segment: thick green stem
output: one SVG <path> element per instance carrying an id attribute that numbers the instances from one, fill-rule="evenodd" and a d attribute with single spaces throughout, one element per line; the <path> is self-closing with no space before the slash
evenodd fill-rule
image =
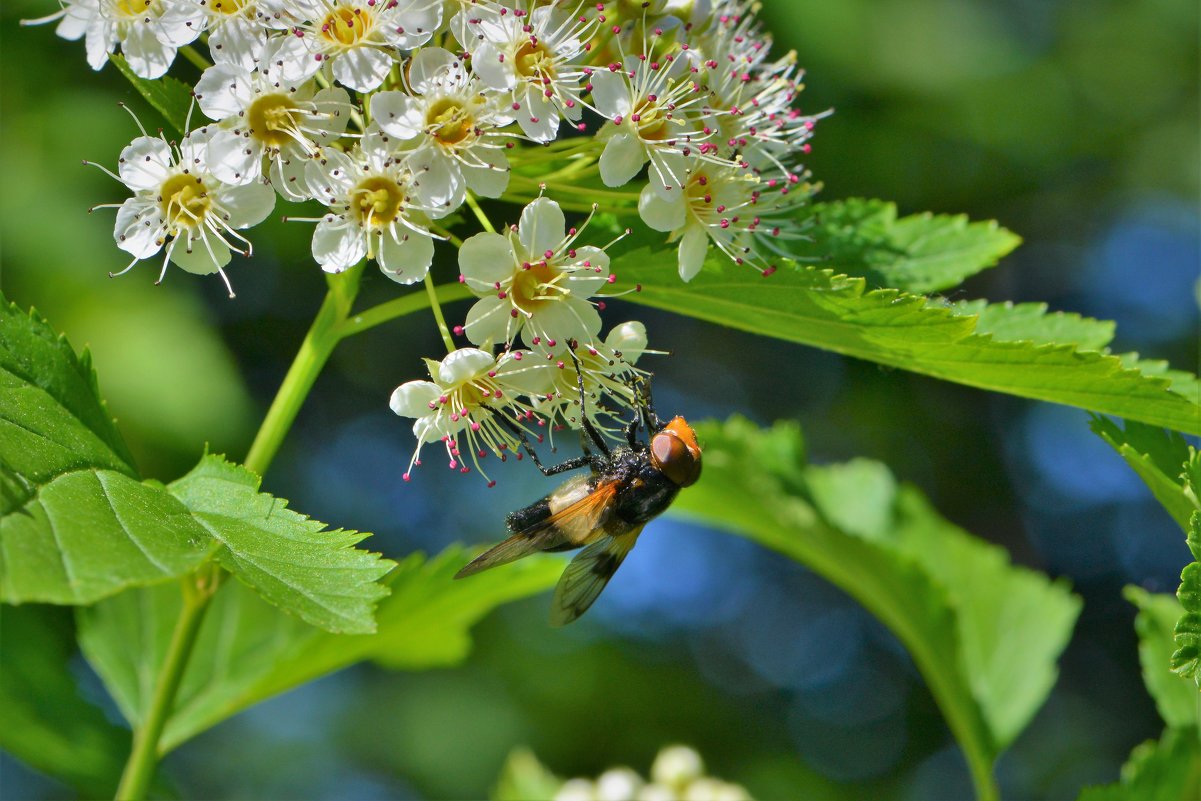
<path id="1" fill-rule="evenodd" d="M 362 269 L 361 265 L 342 273 L 329 276 L 329 290 L 260 428 L 245 460 L 245 465 L 257 474 L 263 475 L 273 459 L 317 377 L 342 336 L 340 324 L 347 319 L 357 291 Z"/>
<path id="2" fill-rule="evenodd" d="M 267 470 L 316 379 L 338 342 L 343 338 L 432 305 L 445 336 L 450 337 L 438 304 L 471 296 L 466 287 L 457 283 L 434 287 L 427 282 L 427 294 L 410 294 L 351 316 L 350 311 L 357 294 L 363 265 L 340 274 L 328 276 L 329 290 L 264 420 L 245 460 L 245 465 L 260 476 Z M 224 572 L 213 562 L 197 574 L 185 578 L 183 584 L 184 603 L 156 682 L 146 719 L 135 730 L 132 750 L 117 791 L 117 801 L 139 801 L 146 797 L 160 757 L 159 742 L 172 710 L 176 696 L 207 607 L 225 577 Z"/>
<path id="3" fill-rule="evenodd" d="M 486 231 L 491 233 L 495 233 L 495 229 L 491 222 L 475 198 L 472 193 L 468 192 L 465 199 L 468 206 Z"/>
<path id="4" fill-rule="evenodd" d="M 124 771 L 115 798 L 119 801 L 139 801 L 146 797 L 159 759 L 158 744 L 173 707 L 176 694 L 210 599 L 219 583 L 214 573 L 185 577 L 182 584 L 183 605 L 156 682 L 147 715 L 141 726 L 135 729 L 131 754 Z"/>
<path id="5" fill-rule="evenodd" d="M 191 45 L 186 45 L 178 49 L 180 54 L 185 58 L 201 70 L 205 70 L 213 66 L 202 54 Z"/>

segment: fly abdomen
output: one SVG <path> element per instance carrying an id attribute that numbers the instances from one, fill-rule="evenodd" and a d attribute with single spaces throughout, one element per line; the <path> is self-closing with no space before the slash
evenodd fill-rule
<path id="1" fill-rule="evenodd" d="M 506 526 L 512 532 L 516 533 L 526 529 L 547 519 L 551 514 L 549 499 L 545 497 L 532 504 L 508 514 L 506 518 Z"/>

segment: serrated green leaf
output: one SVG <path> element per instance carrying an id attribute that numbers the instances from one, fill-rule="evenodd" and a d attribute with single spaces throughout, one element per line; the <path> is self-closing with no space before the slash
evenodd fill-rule
<path id="1" fill-rule="evenodd" d="M 993 265 L 1020 244 L 1021 238 L 992 222 L 970 222 L 965 215 L 950 216 L 925 213 L 898 218 L 895 204 L 879 200 L 850 199 L 843 201 L 813 204 L 806 218 L 806 239 L 791 248 L 799 258 L 818 260 L 842 273 L 865 277 L 875 285 L 923 293 L 941 290 L 957 285 L 970 276 Z"/>
<path id="2" fill-rule="evenodd" d="M 170 76 L 165 76 L 152 80 L 142 78 L 135 74 L 122 54 L 112 54 L 108 57 L 117 68 L 150 105 L 162 114 L 164 120 L 181 136 L 187 134 L 187 120 L 192 101 L 192 90 L 188 85 Z"/>
<path id="3" fill-rule="evenodd" d="M 613 270 L 624 284 L 641 286 L 641 291 L 625 296 L 627 300 L 751 332 L 809 345 L 978 388 L 1088 409 L 1201 435 L 1201 398 L 1186 397 L 1169 389 L 1170 380 L 1138 371 L 1144 363 L 1070 345 L 1038 341 L 1006 341 L 976 331 L 976 317 L 928 303 L 925 297 L 892 290 L 868 290 L 864 279 L 836 275 L 828 270 L 787 265 L 766 279 L 750 269 L 718 264 L 718 256 L 711 256 L 712 266 L 686 284 L 680 281 L 673 265 L 651 249 L 639 248 L 613 259 Z"/>
<path id="4" fill-rule="evenodd" d="M 375 635 L 332 634 L 310 627 L 274 608 L 238 582 L 229 582 L 215 597 L 205 616 L 160 746 L 166 751 L 255 703 L 353 664 L 372 658 L 390 667 L 421 669 L 455 664 L 465 657 L 470 647 L 469 627 L 498 605 L 549 589 L 557 580 L 562 566 L 556 559 L 528 559 L 468 582 L 453 582 L 453 575 L 468 559 L 466 551 L 454 546 L 430 561 L 417 554 L 404 559 L 384 580 L 392 593 L 379 604 Z M 143 719 L 182 599 L 173 587 L 155 587 L 123 594 L 78 612 L 83 651 L 132 725 Z"/>
<path id="5" fill-rule="evenodd" d="M 324 524 L 287 509 L 287 502 L 259 491 L 260 479 L 252 471 L 209 454 L 187 475 L 169 485 L 168 490 L 185 505 L 213 539 L 221 544 L 216 556 L 224 567 L 271 603 L 313 625 L 337 633 L 369 633 L 375 630 L 373 612 L 376 602 L 389 591 L 377 581 L 397 564 L 379 555 L 353 547 L 368 535 L 353 531 L 327 530 Z"/>
<path id="6" fill-rule="evenodd" d="M 1201 736 L 1196 728 L 1167 729 L 1159 741 L 1148 741 L 1137 746 L 1122 769 L 1120 783 L 1087 788 L 1080 794 L 1078 801 L 1201 801 Z"/>
<path id="7" fill-rule="evenodd" d="M 0 600 L 11 602 L 90 603 L 127 587 L 159 582 L 191 571 L 211 557 L 211 541 L 179 502 L 160 488 L 140 483 L 131 461 L 100 399 L 88 357 L 77 358 L 68 343 L 35 314 L 25 315 L 14 306 L 0 302 Z"/>
<path id="8" fill-rule="evenodd" d="M 77 788 L 85 798 L 110 797 L 117 785 L 130 744 L 130 733 L 108 722 L 102 711 L 82 698 L 67 665 L 76 648 L 70 618 L 65 610 L 42 606 L 0 607 L 0 626 L 4 639 L 3 657 L 0 661 L 0 747 L 28 764 Z"/>
<path id="9" fill-rule="evenodd" d="M 1145 685 L 1155 702 L 1161 717 L 1169 727 L 1176 728 L 1201 725 L 1201 703 L 1197 686 L 1171 671 L 1169 662 L 1176 646 L 1173 640 L 1173 631 L 1184 610 L 1172 595 L 1150 593 L 1136 586 L 1126 586 L 1124 596 L 1139 609 L 1135 622 L 1135 629 L 1139 639 L 1139 655 Z"/>
<path id="10" fill-rule="evenodd" d="M 706 468 L 698 487 L 681 494 L 672 511 L 748 537 L 803 562 L 853 596 L 891 628 L 910 651 L 968 758 L 978 782 L 987 782 L 993 759 L 1009 744 L 1042 703 L 1056 675 L 1055 660 L 1069 638 L 1080 604 L 1063 586 L 1033 572 L 1012 566 L 1003 550 L 973 538 L 940 518 L 913 487 L 899 486 L 881 465 L 861 460 L 834 467 L 806 467 L 798 460 L 803 449 L 796 427 L 781 423 L 766 432 L 736 417 L 723 425 L 703 424 L 696 428 L 705 448 Z"/>
<path id="11" fill-rule="evenodd" d="M 1091 429 L 1114 448 L 1150 489 L 1157 500 L 1187 533 L 1189 526 L 1189 519 L 1198 508 L 1196 501 L 1185 494 L 1181 474 L 1188 462 L 1195 457 L 1195 452 L 1179 434 L 1154 427 L 1127 421 L 1123 430 L 1115 422 L 1106 418 L 1094 417 L 1090 424 Z"/>
<path id="12" fill-rule="evenodd" d="M 1177 591 L 1177 597 L 1184 612 L 1177 621 L 1173 632 L 1176 648 L 1172 654 L 1170 662 L 1172 671 L 1192 681 L 1201 690 L 1201 563 L 1196 561 L 1187 565 L 1182 572 L 1180 585 Z M 1201 543 L 1201 512 L 1195 512 L 1191 520 L 1190 545 L 1195 548 Z"/>
<path id="13" fill-rule="evenodd" d="M 1065 312 L 1049 312 L 1046 304 L 1040 303 L 1011 304 L 1007 302 L 991 304 L 983 300 L 957 302 L 950 307 L 958 313 L 976 317 L 975 334 L 990 335 L 999 340 L 1073 344 L 1088 350 L 1102 350 L 1112 341 L 1116 327 L 1114 323 Z"/>

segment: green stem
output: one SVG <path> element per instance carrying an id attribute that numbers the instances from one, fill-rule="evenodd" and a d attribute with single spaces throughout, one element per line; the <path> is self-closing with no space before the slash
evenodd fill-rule
<path id="1" fill-rule="evenodd" d="M 202 54 L 191 45 L 186 45 L 178 49 L 178 52 L 194 65 L 203 71 L 213 66 Z"/>
<path id="2" fill-rule="evenodd" d="M 378 305 L 355 314 L 344 321 L 339 327 L 338 332 L 341 338 L 357 334 L 394 319 L 425 309 L 431 302 L 429 296 L 410 294 Z M 471 297 L 472 293 L 464 284 L 456 282 L 435 287 L 432 293 L 439 303 L 443 304 Z"/>
<path id="3" fill-rule="evenodd" d="M 329 290 L 300 348 L 273 401 L 245 460 L 245 465 L 260 476 L 264 474 L 273 459 L 317 377 L 342 337 L 340 326 L 347 318 L 356 295 L 363 267 L 359 265 L 343 273 L 328 276 Z"/>
<path id="4" fill-rule="evenodd" d="M 428 300 L 442 338 L 448 353 L 455 351 L 456 347 L 452 338 L 451 333 L 444 317 L 431 274 L 427 272 L 424 283 Z"/>
<path id="5" fill-rule="evenodd" d="M 208 604 L 219 582 L 211 572 L 203 577 L 189 576 L 182 581 L 183 605 L 154 688 L 149 708 L 143 724 L 135 730 L 132 749 L 115 796 L 118 801 L 139 801 L 146 797 L 159 759 L 158 744 L 173 707 L 174 701 Z"/>
<path id="6" fill-rule="evenodd" d="M 476 199 L 470 191 L 466 195 L 466 202 L 474 214 L 485 230 L 491 233 L 495 233 L 495 229 Z"/>

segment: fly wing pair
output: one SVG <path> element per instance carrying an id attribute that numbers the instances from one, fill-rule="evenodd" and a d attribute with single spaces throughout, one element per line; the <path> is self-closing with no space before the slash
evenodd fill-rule
<path id="1" fill-rule="evenodd" d="M 619 486 L 618 481 L 602 481 L 583 497 L 548 517 L 516 533 L 476 558 L 457 573 L 455 579 L 463 578 L 493 567 L 506 564 L 535 552 L 569 550 L 583 546 L 583 550 L 574 557 L 559 580 L 552 602 L 550 621 L 552 625 L 561 626 L 574 621 L 592 605 L 633 546 L 642 530 L 642 525 L 631 529 L 614 521 L 612 511 Z"/>

